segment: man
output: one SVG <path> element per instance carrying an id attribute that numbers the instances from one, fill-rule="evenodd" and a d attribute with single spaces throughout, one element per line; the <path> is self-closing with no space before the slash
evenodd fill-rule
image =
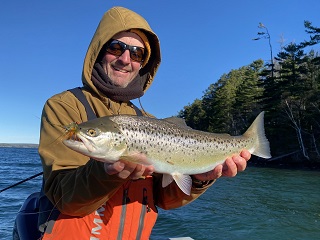
<path id="1" fill-rule="evenodd" d="M 243 171 L 250 156 L 249 151 L 243 151 L 242 157 L 236 156 L 228 159 L 224 165 L 220 165 L 210 172 L 193 176 L 193 185 L 190 196 L 184 194 L 174 182 L 163 189 L 161 185 L 161 174 L 153 173 L 153 166 L 147 167 L 139 164 L 125 163 L 121 161 L 109 164 L 92 160 L 67 148 L 60 139 L 66 133 L 62 127 L 74 122 L 82 122 L 87 121 L 87 112 L 83 104 L 69 90 L 49 98 L 43 109 L 39 150 L 43 165 L 45 182 L 43 192 L 58 210 L 58 214 L 52 214 L 40 224 L 46 226 L 43 239 L 148 239 L 157 218 L 157 211 L 156 206 L 166 209 L 180 207 L 198 198 L 220 175 L 235 176 L 238 171 Z M 101 20 L 90 44 L 84 62 L 82 77 L 83 86 L 82 91 L 94 113 L 98 117 L 116 114 L 131 114 L 138 115 L 142 112 L 129 101 L 141 97 L 151 84 L 161 61 L 159 40 L 146 21 L 139 15 L 125 8 L 115 7 L 106 12 Z M 141 154 L 141 158 L 147 157 Z"/>

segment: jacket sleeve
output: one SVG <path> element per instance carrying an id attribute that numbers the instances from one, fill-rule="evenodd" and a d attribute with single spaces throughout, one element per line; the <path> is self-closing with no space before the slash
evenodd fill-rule
<path id="1" fill-rule="evenodd" d="M 179 188 L 175 182 L 173 182 L 163 189 L 162 184 L 162 174 L 154 174 L 154 188 L 157 190 L 154 190 L 155 194 L 155 201 L 156 205 L 165 210 L 177 208 L 185 205 L 195 200 L 199 197 L 212 185 L 213 185 L 214 181 L 210 181 L 208 184 L 203 187 L 198 188 L 193 186 L 191 190 L 191 194 L 189 195 L 184 194 Z"/>
<path id="2" fill-rule="evenodd" d="M 62 142 L 72 131 L 66 131 L 66 126 L 73 122 L 82 122 L 87 120 L 86 113 L 83 105 L 69 92 L 53 97 L 46 102 L 43 110 L 41 122 L 39 150 L 40 157 L 44 168 L 44 180 L 45 178 L 44 192 L 50 200 L 58 209 L 62 213 L 73 216 L 84 216 L 94 211 L 110 198 L 123 184 L 126 180 L 121 179 L 116 176 L 111 176 L 105 173 L 103 163 L 93 160 L 66 147 Z"/>

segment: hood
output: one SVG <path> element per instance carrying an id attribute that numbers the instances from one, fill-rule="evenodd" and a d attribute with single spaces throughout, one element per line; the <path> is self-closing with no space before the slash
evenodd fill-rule
<path id="1" fill-rule="evenodd" d="M 148 62 L 139 72 L 141 76 L 147 74 L 147 79 L 144 88 L 144 92 L 148 89 L 153 81 L 154 77 L 159 66 L 161 61 L 160 48 L 159 40 L 155 33 L 152 30 L 147 22 L 143 17 L 136 13 L 128 9 L 121 7 L 113 7 L 104 14 L 97 28 L 89 46 L 85 57 L 84 62 L 82 76 L 82 81 L 84 85 L 90 88 L 99 95 L 101 96 L 101 94 L 96 88 L 93 84 L 91 78 L 93 67 L 95 63 L 100 51 L 105 43 L 107 42 L 116 34 L 123 31 L 126 31 L 133 28 L 142 30 L 146 35 L 150 43 L 151 50 L 151 54 Z"/>

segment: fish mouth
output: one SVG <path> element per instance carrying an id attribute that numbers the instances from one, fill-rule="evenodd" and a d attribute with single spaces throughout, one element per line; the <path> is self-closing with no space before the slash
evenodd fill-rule
<path id="1" fill-rule="evenodd" d="M 66 146 L 76 151 L 81 153 L 88 152 L 92 152 L 96 149 L 90 140 L 87 139 L 80 134 L 76 134 L 76 136 L 65 140 L 63 142 Z"/>

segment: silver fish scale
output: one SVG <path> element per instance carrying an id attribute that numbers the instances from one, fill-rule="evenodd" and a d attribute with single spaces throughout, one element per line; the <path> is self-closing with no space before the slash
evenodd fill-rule
<path id="1" fill-rule="evenodd" d="M 214 158 L 225 160 L 225 154 L 229 155 L 233 153 L 237 153 L 242 149 L 253 146 L 253 138 L 233 137 L 223 134 L 218 134 L 202 132 L 185 127 L 181 127 L 173 123 L 163 120 L 154 119 L 146 117 L 141 117 L 122 115 L 111 117 L 111 120 L 117 123 L 121 132 L 125 136 L 129 152 L 134 151 L 138 151 L 144 153 L 153 159 L 167 163 L 173 167 L 176 167 L 189 169 L 193 166 L 198 168 L 198 161 L 212 163 Z"/>

